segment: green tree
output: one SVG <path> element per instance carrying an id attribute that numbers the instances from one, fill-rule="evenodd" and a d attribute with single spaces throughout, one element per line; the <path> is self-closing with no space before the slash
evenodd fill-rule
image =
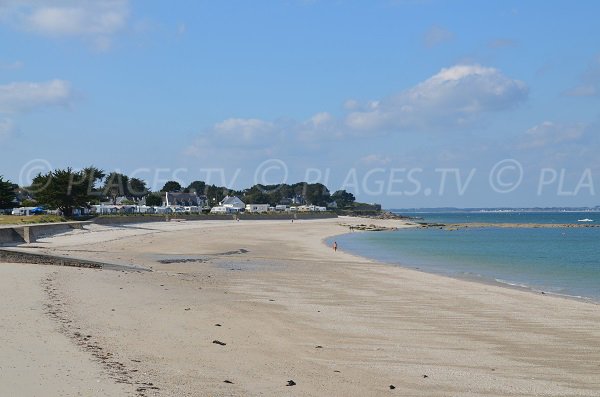
<path id="1" fill-rule="evenodd" d="M 150 193 L 146 185 L 146 181 L 133 177 L 129 179 L 127 186 L 127 196 L 135 198 L 140 198 L 145 196 Z"/>
<path id="2" fill-rule="evenodd" d="M 4 180 L 2 176 L 0 176 L 0 209 L 6 209 L 14 207 L 14 201 L 16 197 L 15 191 L 18 186 L 7 180 Z"/>
<path id="3" fill-rule="evenodd" d="M 49 207 L 58 209 L 65 215 L 70 217 L 73 213 L 73 209 L 77 207 L 88 207 L 89 202 L 97 198 L 98 192 L 95 188 L 96 183 L 104 178 L 104 173 L 100 170 L 92 166 L 80 171 L 75 171 L 70 168 L 48 172 L 47 174 L 38 174 L 33 180 L 33 182 L 29 189 L 35 196 L 36 200 L 40 203 Z"/>
<path id="4" fill-rule="evenodd" d="M 309 184 L 305 183 L 303 195 L 306 201 L 311 204 L 321 206 L 325 206 L 329 203 L 330 199 L 330 195 L 329 191 L 326 186 L 320 183 Z"/>
<path id="5" fill-rule="evenodd" d="M 183 189 L 182 188 L 181 184 L 175 181 L 167 181 L 161 190 L 161 192 L 179 192 Z"/>
<path id="6" fill-rule="evenodd" d="M 194 192 L 198 194 L 199 195 L 204 195 L 206 190 L 206 183 L 203 181 L 194 181 L 188 186 L 186 190 L 193 193 Z"/>
<path id="7" fill-rule="evenodd" d="M 339 208 L 343 208 L 352 205 L 355 201 L 355 196 L 351 193 L 350 193 L 345 190 L 337 190 L 331 197 L 336 203 L 338 207 Z"/>
<path id="8" fill-rule="evenodd" d="M 230 190 L 224 187 L 219 187 L 215 185 L 211 185 L 206 187 L 206 193 L 209 205 L 214 206 L 224 199 L 223 198 L 231 193 Z"/>
<path id="9" fill-rule="evenodd" d="M 37 201 L 35 200 L 26 199 L 22 200 L 20 205 L 23 207 L 36 207 L 37 205 Z"/>
<path id="10" fill-rule="evenodd" d="M 115 172 L 111 172 L 106 178 L 104 184 L 102 188 L 102 194 L 107 197 L 110 198 L 113 204 L 116 204 L 116 199 L 121 196 L 127 196 L 127 186 L 129 182 L 129 178 L 125 175 L 120 173 Z"/>
<path id="11" fill-rule="evenodd" d="M 260 192 L 256 192 L 248 193 L 244 196 L 243 200 L 245 203 L 252 204 L 269 204 L 271 203 L 270 196 L 266 194 L 259 191 Z"/>
<path id="12" fill-rule="evenodd" d="M 151 193 L 146 196 L 146 205 L 149 206 L 162 206 L 163 201 L 162 200 L 162 195 L 159 193 Z"/>

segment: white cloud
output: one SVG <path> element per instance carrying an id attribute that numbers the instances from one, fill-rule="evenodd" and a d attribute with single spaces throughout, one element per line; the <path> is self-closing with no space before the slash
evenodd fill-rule
<path id="1" fill-rule="evenodd" d="M 15 82 L 4 85 L 0 85 L 0 113 L 12 113 L 26 111 L 49 106 L 65 106 L 72 100 L 73 94 L 68 82 L 56 79 L 46 82 L 39 83 L 35 82 Z"/>
<path id="2" fill-rule="evenodd" d="M 581 83 L 565 92 L 565 95 L 577 97 L 587 97 L 600 95 L 600 55 L 597 55 L 588 66 L 587 70 L 582 75 L 580 78 Z"/>
<path id="3" fill-rule="evenodd" d="M 360 104 L 357 100 L 351 99 L 349 99 L 345 101 L 343 105 L 344 109 L 349 111 L 356 110 L 360 108 Z"/>
<path id="4" fill-rule="evenodd" d="M 380 165 L 386 165 L 390 163 L 391 162 L 391 158 L 387 156 L 376 154 L 371 154 L 361 158 L 360 161 L 362 163 L 369 166 Z"/>
<path id="5" fill-rule="evenodd" d="M 528 93 L 527 87 L 523 82 L 506 77 L 498 70 L 477 65 L 460 65 L 441 70 L 439 73 L 409 89 L 387 98 L 371 101 L 363 105 L 354 100 L 347 100 L 344 105 L 347 113 L 339 118 L 327 112 L 320 112 L 303 121 L 283 119 L 273 121 L 233 118 L 225 120 L 204 131 L 193 145 L 188 148 L 187 153 L 199 156 L 210 155 L 215 148 L 245 148 L 259 154 L 272 154 L 282 150 L 297 151 L 301 149 L 317 150 L 339 139 L 355 136 L 368 136 L 387 133 L 433 132 L 467 125 L 484 113 L 503 110 L 513 107 L 526 98 Z"/>
<path id="6" fill-rule="evenodd" d="M 256 153 L 262 155 L 271 155 L 282 150 L 297 150 L 301 148 L 317 148 L 321 142 L 335 138 L 337 131 L 335 118 L 329 113 L 324 112 L 316 114 L 303 122 L 287 119 L 280 119 L 273 121 L 268 121 L 257 119 L 251 119 L 231 118 L 218 123 L 202 133 L 194 143 L 186 149 L 186 154 L 202 157 L 213 153 L 213 149 L 226 147 L 229 151 L 236 150 L 241 152 L 245 155 Z"/>
<path id="7" fill-rule="evenodd" d="M 454 33 L 439 26 L 434 25 L 428 29 L 425 33 L 423 37 L 423 42 L 426 47 L 431 48 L 450 41 L 454 40 Z"/>
<path id="8" fill-rule="evenodd" d="M 524 135 L 522 141 L 519 145 L 519 149 L 536 149 L 558 144 L 577 141 L 583 137 L 586 127 L 585 125 L 580 123 L 568 125 L 566 124 L 558 124 L 550 121 L 546 121 L 527 130 Z"/>
<path id="9" fill-rule="evenodd" d="M 443 69 L 437 74 L 410 89 L 393 96 L 368 104 L 363 110 L 350 113 L 346 119 L 347 126 L 353 129 L 370 131 L 377 130 L 429 130 L 442 126 L 446 128 L 464 125 L 481 114 L 487 112 L 503 110 L 513 107 L 525 99 L 528 94 L 528 87 L 521 81 L 509 78 L 496 69 L 477 65 L 459 65 L 449 68 Z"/>
<path id="10" fill-rule="evenodd" d="M 277 135 L 282 131 L 276 127 L 274 123 L 256 119 L 246 119 L 232 118 L 216 124 L 212 130 L 212 134 L 216 140 L 231 146 L 265 146 L 271 140 L 275 139 Z"/>
<path id="11" fill-rule="evenodd" d="M 78 37 L 92 42 L 96 48 L 103 50 L 111 46 L 111 37 L 123 29 L 126 25 L 129 12 L 128 0 L 105 0 L 101 1 L 87 0 L 66 0 L 54 1 L 51 5 L 47 2 L 31 0 L 5 1 L 0 4 L 0 19 L 18 28 L 51 37 Z"/>

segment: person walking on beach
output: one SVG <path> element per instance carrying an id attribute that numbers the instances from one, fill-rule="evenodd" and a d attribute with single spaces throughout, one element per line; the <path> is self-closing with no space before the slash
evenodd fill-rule
<path id="1" fill-rule="evenodd" d="M 337 250 L 337 242 L 335 241 L 334 240 L 333 247 L 334 252 L 338 251 Z"/>

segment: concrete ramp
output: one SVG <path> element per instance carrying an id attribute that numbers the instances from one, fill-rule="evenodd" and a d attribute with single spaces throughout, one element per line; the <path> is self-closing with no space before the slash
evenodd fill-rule
<path id="1" fill-rule="evenodd" d="M 84 224 L 89 224 L 92 222 L 86 221 L 84 222 L 68 222 L 56 223 L 36 224 L 12 226 L 0 227 L 0 246 L 13 246 L 25 243 L 35 243 L 39 238 L 48 237 L 57 234 L 68 232 L 74 229 L 82 229 Z"/>

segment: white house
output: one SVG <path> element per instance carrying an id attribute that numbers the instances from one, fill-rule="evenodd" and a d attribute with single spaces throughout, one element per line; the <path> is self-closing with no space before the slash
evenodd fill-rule
<path id="1" fill-rule="evenodd" d="M 298 207 L 298 211 L 303 212 L 315 212 L 326 211 L 326 207 L 319 206 L 313 205 L 303 205 Z"/>
<path id="2" fill-rule="evenodd" d="M 236 213 L 239 211 L 238 210 L 232 207 L 218 206 L 216 206 L 211 208 L 210 213 L 215 214 L 227 214 Z"/>
<path id="3" fill-rule="evenodd" d="M 242 201 L 236 196 L 227 196 L 219 203 L 219 207 L 220 206 L 234 210 L 231 212 L 236 212 L 243 211 L 245 208 L 245 203 Z"/>
<path id="4" fill-rule="evenodd" d="M 245 207 L 246 212 L 257 213 L 269 212 L 269 204 L 247 204 Z"/>
<path id="5" fill-rule="evenodd" d="M 163 198 L 163 207 L 178 208 L 183 207 L 185 212 L 185 207 L 192 208 L 198 210 L 192 212 L 199 212 L 198 209 L 203 207 L 206 203 L 205 196 L 199 196 L 195 193 L 166 192 Z"/>

